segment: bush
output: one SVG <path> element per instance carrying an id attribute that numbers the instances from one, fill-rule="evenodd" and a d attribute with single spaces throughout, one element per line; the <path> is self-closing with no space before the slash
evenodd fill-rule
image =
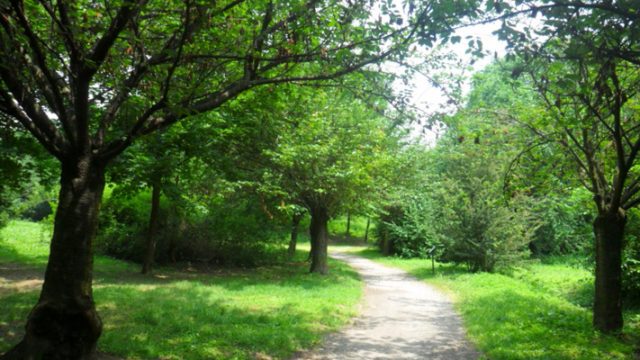
<path id="1" fill-rule="evenodd" d="M 430 210 L 429 198 L 414 196 L 400 204 L 386 208 L 385 214 L 379 218 L 376 227 L 376 237 L 381 240 L 378 243 L 384 254 L 394 254 L 404 258 L 425 258 L 430 256 L 432 249 L 441 245 L 436 232 L 432 224 L 434 218 Z"/>
<path id="2" fill-rule="evenodd" d="M 465 264 L 473 271 L 492 271 L 496 267 L 510 264 L 529 255 L 528 246 L 535 226 L 528 205 L 530 198 L 517 193 L 506 195 L 503 191 L 503 179 L 506 163 L 497 159 L 491 145 L 484 145 L 479 142 L 466 143 L 455 138 L 444 138 L 438 146 L 430 151 L 429 171 L 417 187 L 398 199 L 397 204 L 389 208 L 379 221 L 379 233 L 382 248 L 388 252 L 405 257 L 425 257 L 435 245 L 440 261 Z"/>
<path id="3" fill-rule="evenodd" d="M 494 189 L 485 185 L 481 179 L 467 179 L 471 186 L 466 187 L 449 178 L 441 191 L 440 206 L 436 216 L 439 221 L 439 231 L 444 248 L 441 260 L 466 264 L 471 271 L 492 271 L 497 266 L 507 266 L 530 255 L 527 246 L 530 241 L 533 226 L 531 217 L 525 205 L 526 199 L 518 198 L 511 199 L 508 204 Z"/>
<path id="4" fill-rule="evenodd" d="M 250 196 L 241 194 L 217 200 L 208 206 L 202 204 L 186 203 L 177 204 L 162 196 L 157 237 L 156 262 L 161 263 L 183 261 L 240 266 L 257 266 L 274 260 L 281 252 L 281 244 L 285 238 L 282 233 L 282 227 L 277 221 L 272 220 L 255 205 L 260 203 Z M 128 197 L 115 191 L 104 203 L 96 245 L 99 252 L 118 258 L 141 262 L 145 251 L 150 208 L 150 194 L 147 190 Z"/>
<path id="5" fill-rule="evenodd" d="M 107 197 L 104 201 L 100 216 L 99 228 L 96 240 L 97 251 L 116 258 L 139 262 L 143 259 L 150 209 L 151 196 L 149 191 L 143 191 L 132 195 L 119 193 L 115 190 L 112 196 Z M 165 243 L 168 231 L 166 224 L 167 216 L 167 200 L 163 198 L 161 202 L 161 209 L 159 215 L 158 242 L 159 246 Z"/>
<path id="6" fill-rule="evenodd" d="M 586 189 L 578 188 L 571 191 L 569 195 L 560 197 L 548 195 L 538 201 L 533 211 L 540 224 L 534 235 L 530 247 L 533 254 L 537 256 L 563 255 L 588 252 L 593 246 L 592 210 L 591 212 L 592 203 L 590 194 Z"/>
<path id="7" fill-rule="evenodd" d="M 625 241 L 625 248 L 623 253 L 622 266 L 622 285 L 623 295 L 625 299 L 625 304 L 633 306 L 640 306 L 640 217 L 640 210 L 636 209 L 631 209 L 628 213 L 628 222 L 626 226 Z"/>

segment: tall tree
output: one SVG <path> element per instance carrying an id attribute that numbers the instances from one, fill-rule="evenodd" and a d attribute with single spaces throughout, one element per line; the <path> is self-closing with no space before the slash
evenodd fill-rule
<path id="1" fill-rule="evenodd" d="M 635 1 L 602 2 L 598 1 L 559 1 L 550 0 L 541 2 L 524 2 L 514 8 L 500 1 L 500 10 L 505 12 L 503 25 L 499 33 L 525 62 L 526 66 L 514 68 L 513 74 L 529 73 L 534 86 L 542 97 L 549 113 L 530 126 L 538 135 L 555 140 L 568 154 L 577 168 L 576 176 L 592 194 L 597 211 L 593 226 L 596 242 L 596 279 L 593 321 L 596 328 L 604 332 L 619 331 L 623 325 L 621 299 L 621 256 L 627 210 L 639 204 L 640 180 L 637 170 L 637 156 L 640 149 L 640 133 L 637 126 L 638 118 L 637 108 L 640 62 L 640 15 Z M 522 29 L 517 24 L 522 18 L 510 18 L 519 14 L 541 16 L 536 29 Z"/>
<path id="2" fill-rule="evenodd" d="M 268 152 L 273 164 L 272 168 L 265 171 L 264 178 L 266 182 L 274 185 L 293 202 L 301 204 L 308 210 L 311 217 L 310 229 L 311 241 L 311 272 L 327 273 L 328 221 L 353 202 L 364 202 L 375 199 L 378 187 L 375 181 L 376 166 L 380 164 L 377 158 L 385 155 L 386 145 L 388 141 L 385 120 L 365 105 L 344 92 L 327 90 L 317 90 L 312 92 L 298 92 L 295 105 L 289 108 L 297 111 L 286 113 L 282 116 L 290 116 L 290 123 L 280 139 L 276 148 Z"/>

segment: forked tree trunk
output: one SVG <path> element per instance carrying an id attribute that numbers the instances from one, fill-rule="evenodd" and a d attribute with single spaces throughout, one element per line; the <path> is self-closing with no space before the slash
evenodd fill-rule
<path id="1" fill-rule="evenodd" d="M 310 232 L 311 234 L 311 265 L 310 272 L 314 273 L 327 274 L 328 270 L 327 258 L 328 250 L 328 226 L 327 226 L 329 218 L 328 211 L 325 207 L 319 206 L 310 210 L 311 216 Z"/>
<path id="2" fill-rule="evenodd" d="M 156 246 L 157 242 L 157 237 L 156 237 L 159 219 L 160 201 L 161 187 L 159 182 L 154 182 L 152 186 L 151 207 L 149 222 L 145 255 L 141 272 L 143 274 L 149 273 L 152 269 L 153 263 L 155 259 Z"/>
<path id="3" fill-rule="evenodd" d="M 593 324 L 596 329 L 606 333 L 615 332 L 621 330 L 623 325 L 622 310 L 621 278 L 622 274 L 621 266 L 622 248 L 626 218 L 625 214 L 621 209 L 617 214 L 600 214 L 593 223 L 596 245 L 595 293 L 593 315 Z"/>
<path id="4" fill-rule="evenodd" d="M 28 316 L 25 335 L 22 341 L 5 355 L 2 359 L 95 359 L 97 342 L 102 330 L 102 322 L 96 311 L 92 294 L 93 244 L 104 185 L 104 165 L 87 156 L 79 158 L 62 160 L 61 184 L 49 259 L 39 300 Z"/>
<path id="5" fill-rule="evenodd" d="M 294 257 L 296 250 L 299 225 L 299 224 L 303 216 L 302 214 L 294 214 L 292 217 L 292 224 L 290 237 L 290 241 L 288 247 L 288 258 L 291 259 Z"/>

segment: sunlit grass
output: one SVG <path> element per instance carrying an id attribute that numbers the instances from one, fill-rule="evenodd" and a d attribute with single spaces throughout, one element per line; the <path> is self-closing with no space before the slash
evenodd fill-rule
<path id="1" fill-rule="evenodd" d="M 352 216 L 349 229 L 350 237 L 352 239 L 364 239 L 366 230 L 367 218 L 362 216 Z M 346 216 L 341 216 L 331 220 L 328 225 L 329 232 L 333 238 L 343 238 L 346 236 L 347 222 L 347 217 Z M 375 231 L 375 226 L 374 222 L 370 222 L 368 241 L 373 242 Z"/>
<path id="2" fill-rule="evenodd" d="M 594 331 L 591 324 L 591 306 L 593 290 L 593 278 L 590 272 L 582 268 L 557 262 L 552 264 L 534 263 L 512 270 L 508 275 L 492 273 L 468 273 L 464 268 L 446 264 L 436 264 L 435 274 L 431 271 L 431 260 L 383 257 L 374 249 L 343 248 L 386 265 L 401 268 L 450 294 L 462 316 L 470 338 L 484 354 L 487 359 L 577 359 L 632 359 L 634 355 L 634 343 L 640 330 L 640 317 L 636 311 L 628 311 L 625 317 L 627 321 L 625 333 L 621 338 L 601 335 Z"/>
<path id="3" fill-rule="evenodd" d="M 98 310 L 104 322 L 104 331 L 98 345 L 101 351 L 132 359 L 250 359 L 258 357 L 280 359 L 290 357 L 295 351 L 311 347 L 319 342 L 323 335 L 344 325 L 355 313 L 362 289 L 356 273 L 342 263 L 331 261 L 331 275 L 323 276 L 308 273 L 308 263 L 304 262 L 307 254 L 301 251 L 293 261 L 285 264 L 249 270 L 240 269 L 220 270 L 208 273 L 178 271 L 163 267 L 152 276 L 141 276 L 137 265 L 100 256 L 96 257 L 94 294 Z M 0 233 L 0 263 L 18 263 L 42 269 L 46 262 L 48 243 L 34 237 L 40 225 L 26 222 L 13 222 Z M 37 299 L 37 290 L 0 297 L 0 352 L 4 351 L 19 339 L 27 314 Z"/>

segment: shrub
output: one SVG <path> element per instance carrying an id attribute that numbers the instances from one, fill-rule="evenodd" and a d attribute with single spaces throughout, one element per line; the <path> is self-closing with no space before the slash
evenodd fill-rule
<path id="1" fill-rule="evenodd" d="M 400 204 L 387 207 L 385 215 L 381 216 L 378 221 L 376 227 L 376 237 L 381 240 L 378 243 L 384 254 L 394 254 L 406 258 L 425 258 L 429 256 L 432 249 L 441 245 L 434 227 L 432 223 L 434 218 L 431 212 L 429 198 L 425 197 L 414 196 Z"/>
<path id="2" fill-rule="evenodd" d="M 557 255 L 564 255 L 578 253 L 584 253 L 593 248 L 592 212 L 589 207 L 593 206 L 589 192 L 582 188 L 573 189 L 570 194 L 563 196 L 554 196 L 548 195 L 536 202 L 534 212 L 540 224 L 533 236 L 533 240 L 530 245 L 531 252 L 536 256 Z"/>
<path id="3" fill-rule="evenodd" d="M 623 295 L 625 299 L 625 304 L 633 306 L 640 306 L 640 219 L 640 210 L 636 209 L 631 209 L 628 213 L 628 222 L 626 227 L 625 240 L 625 248 L 623 253 L 622 266 L 622 285 Z"/>
<path id="4" fill-rule="evenodd" d="M 451 179 L 442 184 L 443 188 L 440 192 L 440 206 L 436 214 L 436 218 L 439 222 L 439 232 L 444 249 L 441 259 L 445 261 L 466 264 L 471 271 L 492 271 L 497 265 L 506 266 L 528 256 L 527 245 L 530 241 L 532 231 L 534 228 L 531 217 L 525 203 L 526 199 L 518 198 L 512 199 L 507 203 L 503 197 L 480 179 L 467 179 L 467 186 L 463 186 L 459 183 Z"/>
<path id="5" fill-rule="evenodd" d="M 241 266 L 257 266 L 274 260 L 281 252 L 281 244 L 284 240 L 281 225 L 260 210 L 259 202 L 248 194 L 238 194 L 222 199 L 218 199 L 207 206 L 203 204 L 181 202 L 180 206 L 166 197 L 162 197 L 157 237 L 156 262 L 161 263 L 183 261 Z M 100 227 L 96 244 L 98 250 L 110 256 L 140 262 L 145 251 L 150 205 L 150 191 L 143 191 L 133 195 L 125 196 L 115 191 L 104 204 L 100 222 Z"/>

